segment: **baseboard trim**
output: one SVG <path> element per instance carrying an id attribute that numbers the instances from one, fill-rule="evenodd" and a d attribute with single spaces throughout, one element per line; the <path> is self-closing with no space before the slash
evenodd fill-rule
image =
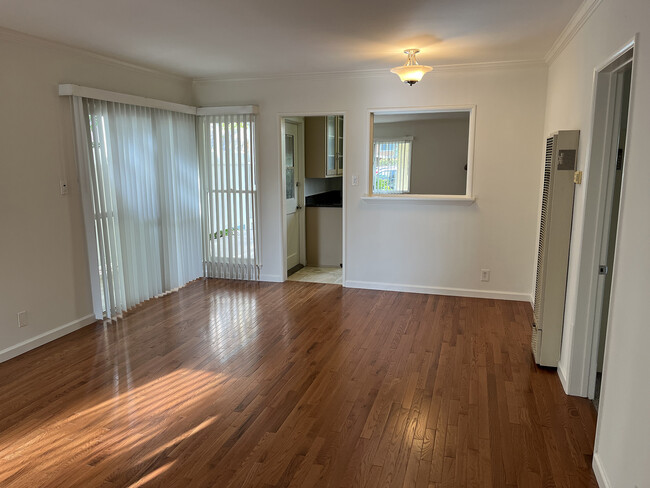
<path id="1" fill-rule="evenodd" d="M 351 288 L 355 288 L 388 291 L 442 295 L 466 297 L 507 300 L 516 301 L 530 301 L 532 295 L 525 293 L 518 293 L 457 288 L 451 288 L 416 285 L 412 285 L 388 283 L 346 280 L 343 286 Z"/>
<path id="2" fill-rule="evenodd" d="M 559 362 L 556 370 L 562 386 L 566 394 L 569 394 L 567 376 L 564 370 L 564 368 L 561 362 Z"/>
<path id="3" fill-rule="evenodd" d="M 93 324 L 96 320 L 93 313 L 46 332 L 0 351 L 0 363 L 4 362 L 66 335 L 88 325 Z"/>
<path id="4" fill-rule="evenodd" d="M 267 282 L 282 282 L 285 280 L 279 275 L 261 274 L 260 277 L 260 281 Z"/>
<path id="5" fill-rule="evenodd" d="M 612 488 L 612 485 L 607 476 L 597 452 L 594 452 L 593 458 L 592 467 L 597 480 L 598 484 L 600 488 Z"/>

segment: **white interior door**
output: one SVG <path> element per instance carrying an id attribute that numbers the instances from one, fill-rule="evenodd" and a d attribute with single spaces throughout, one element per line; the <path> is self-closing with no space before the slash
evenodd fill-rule
<path id="1" fill-rule="evenodd" d="M 299 183 L 301 179 L 301 166 L 299 162 L 298 129 L 298 125 L 289 121 L 284 121 L 283 150 L 283 165 L 285 172 L 286 189 L 285 200 L 286 221 L 287 237 L 286 235 L 287 249 L 287 271 L 300 264 L 300 254 L 301 244 L 300 240 L 301 230 L 300 211 L 302 208 L 300 201 Z"/>

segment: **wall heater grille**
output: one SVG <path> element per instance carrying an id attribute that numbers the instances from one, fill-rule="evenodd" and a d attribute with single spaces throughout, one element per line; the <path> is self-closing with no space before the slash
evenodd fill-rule
<path id="1" fill-rule="evenodd" d="M 579 135 L 579 131 L 560 131 L 547 139 L 538 251 L 535 288 L 534 319 L 532 338 L 532 348 L 536 362 L 544 366 L 556 366 L 559 359 L 562 333 L 573 207 L 574 188 L 573 177 L 576 165 Z"/>

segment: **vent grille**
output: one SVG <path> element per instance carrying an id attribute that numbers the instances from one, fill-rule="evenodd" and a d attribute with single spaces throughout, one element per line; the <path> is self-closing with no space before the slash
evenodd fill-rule
<path id="1" fill-rule="evenodd" d="M 552 164 L 553 160 L 553 153 L 555 145 L 555 136 L 547 138 L 543 191 L 542 200 L 540 230 L 538 248 L 538 254 L 535 292 L 534 321 L 536 325 L 541 324 L 541 312 L 543 305 L 543 295 L 542 291 L 544 280 L 544 261 L 546 242 L 547 227 L 549 204 L 550 192 L 552 181 L 553 168 Z M 535 333 L 533 337 L 535 340 Z"/>

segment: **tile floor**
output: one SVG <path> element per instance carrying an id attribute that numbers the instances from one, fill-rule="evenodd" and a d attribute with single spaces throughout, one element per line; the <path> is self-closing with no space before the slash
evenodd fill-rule
<path id="1" fill-rule="evenodd" d="M 317 283 L 336 284 L 342 284 L 342 269 L 333 267 L 304 267 L 287 278 L 290 281 L 297 281 Z"/>

